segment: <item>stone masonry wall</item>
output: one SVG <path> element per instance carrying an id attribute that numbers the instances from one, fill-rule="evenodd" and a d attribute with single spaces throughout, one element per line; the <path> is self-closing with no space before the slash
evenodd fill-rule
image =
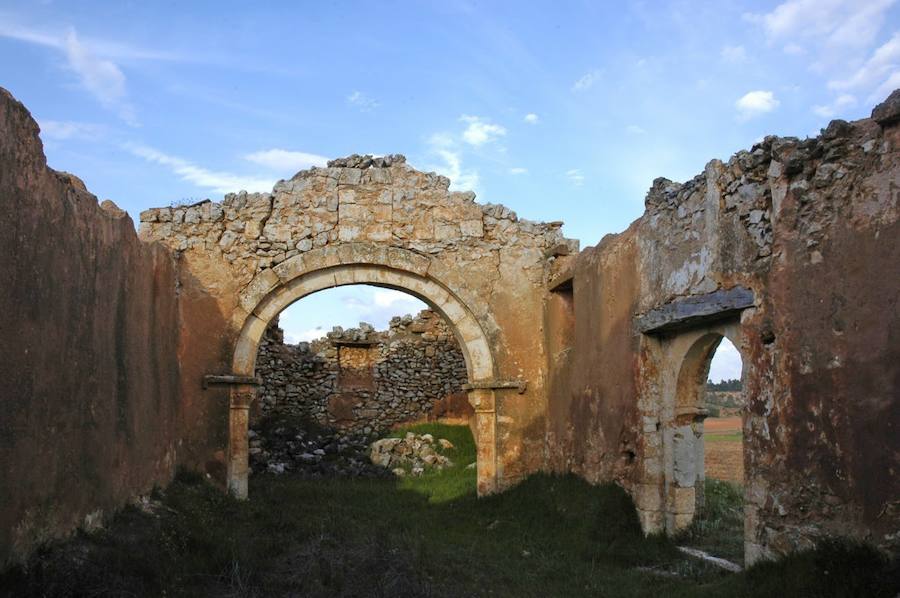
<path id="1" fill-rule="evenodd" d="M 398 424 L 439 417 L 469 419 L 472 411 L 462 387 L 467 381 L 465 361 L 453 334 L 441 317 L 426 309 L 417 315 L 392 318 L 389 331 L 377 332 L 366 324 L 348 331 L 337 327 L 325 337 L 308 343 L 284 344 L 283 333 L 276 323 L 270 326 L 260 345 L 257 361 L 257 374 L 264 381 L 259 390 L 259 418 L 274 413 L 288 413 L 307 417 L 321 425 L 345 433 L 371 434 L 386 430 Z"/>
<path id="2" fill-rule="evenodd" d="M 829 534 L 856 536 L 896 550 L 900 536 L 900 207 L 900 92 L 895 92 L 868 120 L 832 122 L 816 139 L 769 137 L 725 163 L 713 159 L 702 174 L 683 184 L 657 179 L 647 196 L 645 214 L 626 231 L 557 264 L 556 278 L 571 277 L 572 307 L 562 316 L 551 308 L 547 321 L 556 329 L 569 328 L 567 349 L 556 352 L 548 365 L 552 382 L 547 433 L 549 467 L 575 471 L 592 480 L 617 480 L 632 492 L 647 531 L 662 529 L 681 507 L 673 473 L 672 431 L 676 425 L 679 372 L 691 357 L 692 342 L 706 334 L 736 334 L 744 365 L 745 556 L 748 562 L 806 547 Z M 641 334 L 636 317 L 679 300 L 737 286 L 752 290 L 755 303 L 732 320 L 658 334 Z M 548 306 L 565 303 L 551 291 Z"/>
<path id="3" fill-rule="evenodd" d="M 303 286 L 302 280 L 321 280 L 340 269 L 341 280 L 333 279 L 333 285 L 361 282 L 354 277 L 371 264 L 365 275 L 391 278 L 387 285 L 409 290 L 397 281 L 398 271 L 411 280 L 440 287 L 435 297 L 426 297 L 439 311 L 450 296 L 455 306 L 453 318 L 466 318 L 465 347 L 475 347 L 470 363 L 478 364 L 477 378 L 486 386 L 480 403 L 483 425 L 475 427 L 482 461 L 479 470 L 482 491 L 508 486 L 542 466 L 546 403 L 544 387 L 545 356 L 540 327 L 546 271 L 552 256 L 577 252 L 578 243 L 561 235 L 561 222 L 541 223 L 524 220 L 502 205 L 476 203 L 474 193 L 450 191 L 448 178 L 415 170 L 400 156 L 353 156 L 331 161 L 327 168 L 311 168 L 276 184 L 271 193 L 232 193 L 220 203 L 205 201 L 192 206 L 150 209 L 141 214 L 141 239 L 160 242 L 179 253 L 181 269 L 197 284 L 182 289 L 183 300 L 200 303 L 224 317 L 227 325 L 217 330 L 207 329 L 183 354 L 195 375 L 230 372 L 229 359 L 237 355 L 243 367 L 247 362 L 239 341 L 246 325 L 256 330 L 267 325 L 275 314 L 265 313 L 260 321 L 262 301 Z M 228 407 L 227 388 L 198 389 L 195 377 L 184 377 L 184 391 L 188 401 Z M 222 437 L 229 433 L 227 418 L 217 421 Z M 517 384 L 501 384 L 519 379 L 528 383 L 521 393 Z M 216 342 L 203 346 L 203 336 Z"/>

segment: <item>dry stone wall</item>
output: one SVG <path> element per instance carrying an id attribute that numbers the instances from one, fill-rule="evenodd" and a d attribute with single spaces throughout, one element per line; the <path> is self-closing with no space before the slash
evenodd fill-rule
<path id="1" fill-rule="evenodd" d="M 388 331 L 377 332 L 368 324 L 347 331 L 337 327 L 321 339 L 294 345 L 284 343 L 283 332 L 275 323 L 267 330 L 259 349 L 256 373 L 264 381 L 259 390 L 259 418 L 274 414 L 290 414 L 306 417 L 320 425 L 348 435 L 368 435 L 381 432 L 399 424 L 441 417 L 468 420 L 472 412 L 462 387 L 467 381 L 465 362 L 460 348 L 447 324 L 434 312 L 426 310 L 417 315 L 392 318 Z"/>

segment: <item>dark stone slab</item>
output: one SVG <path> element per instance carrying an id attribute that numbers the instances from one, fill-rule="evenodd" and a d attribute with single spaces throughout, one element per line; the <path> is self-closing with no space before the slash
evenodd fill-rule
<path id="1" fill-rule="evenodd" d="M 635 318 L 635 323 L 638 330 L 646 335 L 699 326 L 735 316 L 742 310 L 754 306 L 754 295 L 752 290 L 738 286 L 728 289 L 721 289 L 707 294 L 676 299 Z"/>
<path id="2" fill-rule="evenodd" d="M 202 384 L 204 389 L 212 385 L 251 385 L 258 386 L 262 384 L 262 380 L 257 377 L 253 376 L 219 375 L 209 374 L 203 376 Z"/>
<path id="3" fill-rule="evenodd" d="M 900 89 L 893 91 L 887 99 L 875 107 L 872 112 L 871 117 L 882 126 L 886 126 L 900 119 Z"/>

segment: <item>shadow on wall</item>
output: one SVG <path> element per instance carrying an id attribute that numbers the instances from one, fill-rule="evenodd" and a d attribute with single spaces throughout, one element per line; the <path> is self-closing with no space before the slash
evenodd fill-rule
<path id="1" fill-rule="evenodd" d="M 100 206 L 77 177 L 48 169 L 36 125 L 25 107 L 0 88 L 0 256 L 0 377 L 4 379 L 3 416 L 0 420 L 0 520 L 0 565 L 22 559 L 43 542 L 66 535 L 79 526 L 91 528 L 134 496 L 170 482 L 179 463 L 194 464 L 223 438 L 224 411 L 199 394 L 200 372 L 225 355 L 224 346 L 197 338 L 204 331 L 225 330 L 220 313 L 189 278 L 180 280 L 176 264 L 167 248 L 142 244 L 129 217 L 107 200 Z M 196 368 L 196 391 L 183 382 Z M 178 285 L 192 291 L 188 301 L 175 290 Z M 211 360 L 199 356 L 209 350 L 220 353 Z"/>

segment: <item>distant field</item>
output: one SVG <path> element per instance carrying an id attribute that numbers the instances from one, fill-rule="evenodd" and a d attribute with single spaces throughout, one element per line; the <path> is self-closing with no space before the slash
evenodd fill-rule
<path id="1" fill-rule="evenodd" d="M 721 418 L 708 418 L 704 423 L 705 455 L 705 463 L 706 477 L 742 483 L 743 479 L 743 461 L 741 417 L 723 417 Z"/>

